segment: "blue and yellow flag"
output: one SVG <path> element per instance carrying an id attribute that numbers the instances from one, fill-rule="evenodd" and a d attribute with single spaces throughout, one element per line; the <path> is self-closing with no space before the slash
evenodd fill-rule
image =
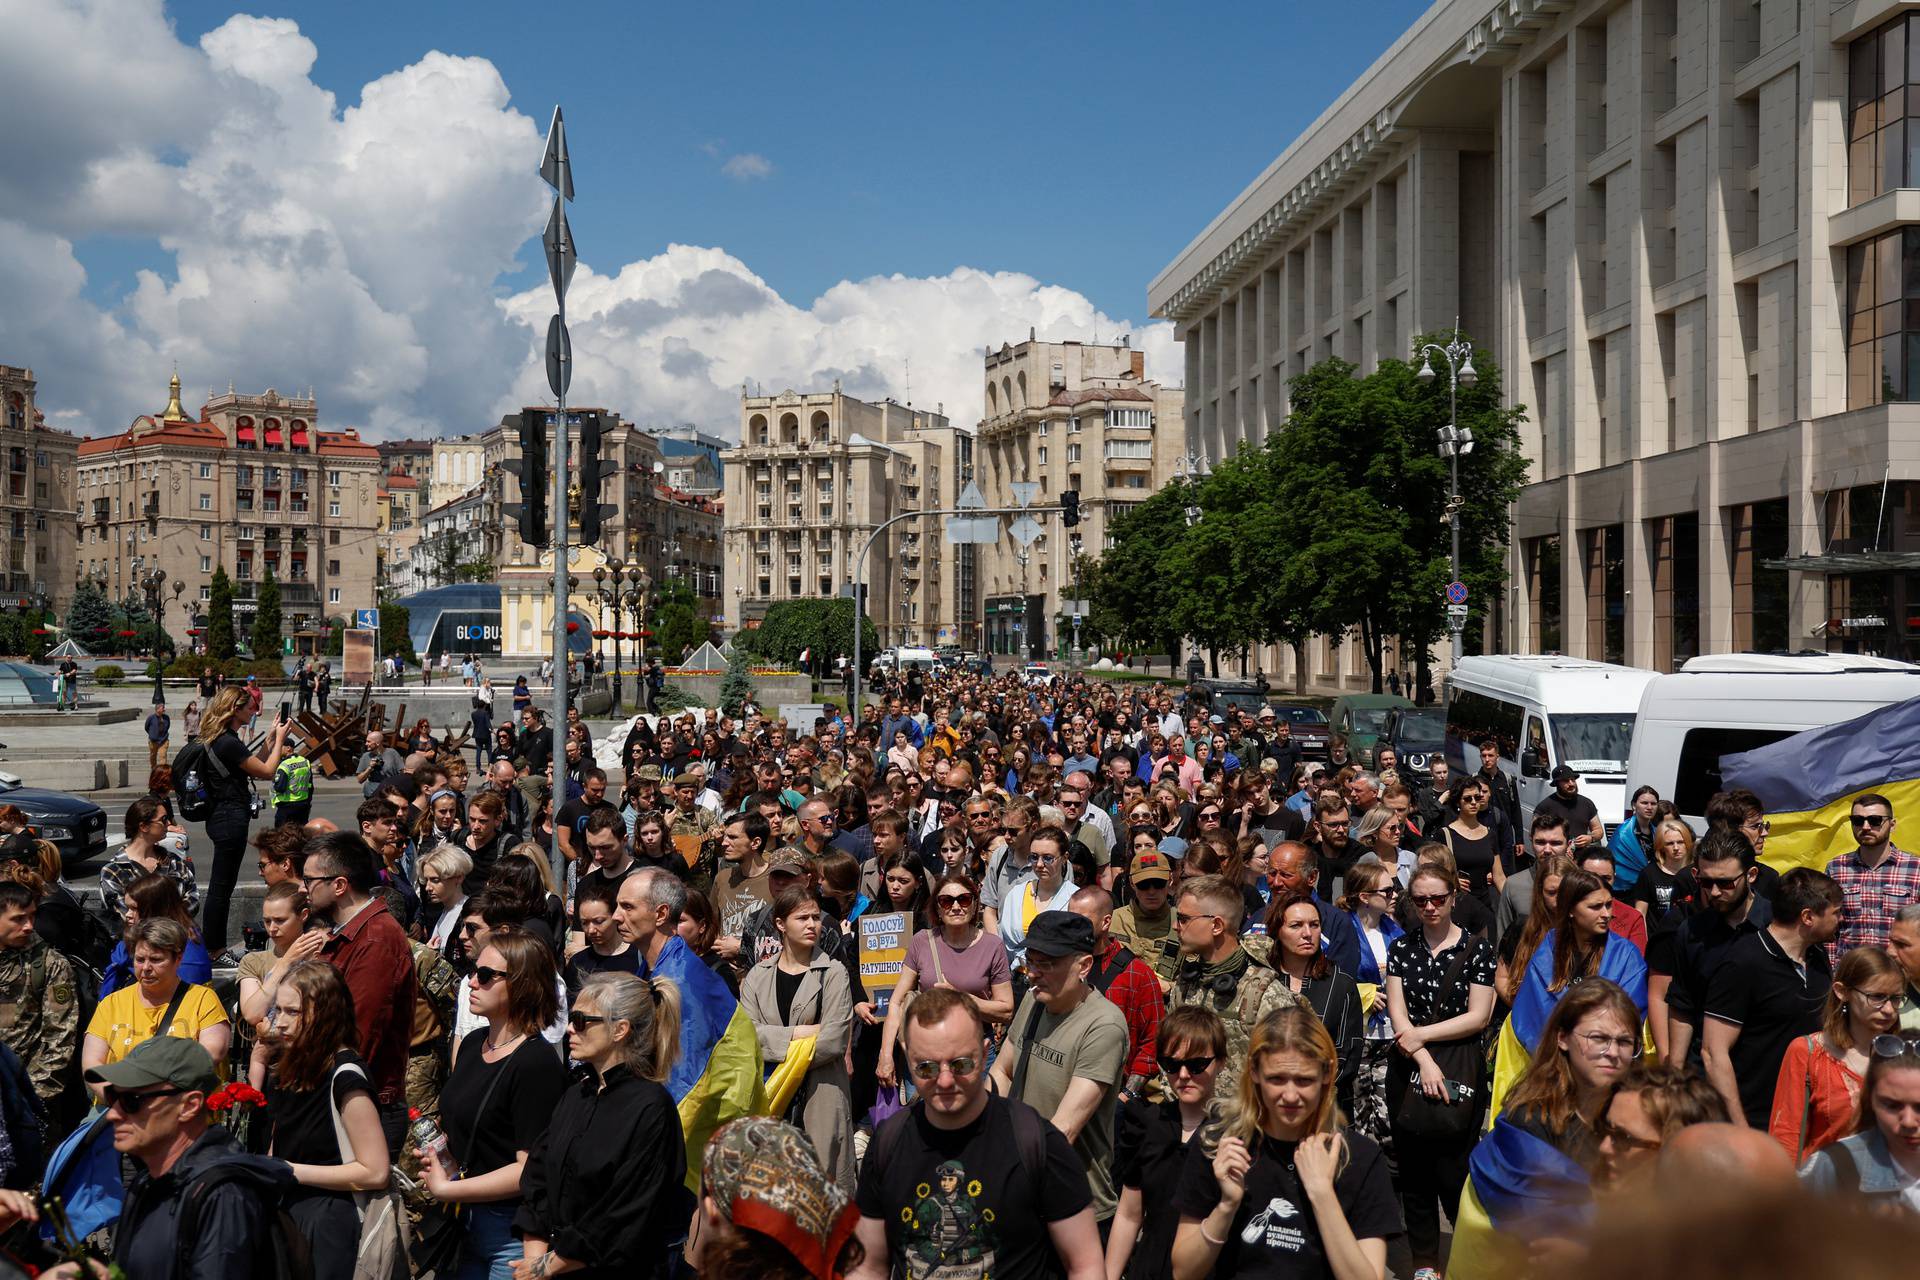
<path id="1" fill-rule="evenodd" d="M 1751 751 L 1723 756 L 1720 762 L 1724 786 L 1751 789 L 1764 804 L 1770 824 L 1762 860 L 1782 873 L 1801 865 L 1822 871 L 1830 860 L 1855 848 L 1848 823 L 1852 802 L 1863 793 L 1881 793 L 1892 803 L 1896 814 L 1920 808 L 1920 697 L 1883 707 L 1848 721 L 1805 731 Z"/>
<path id="2" fill-rule="evenodd" d="M 689 1189 L 698 1192 L 704 1147 L 715 1129 L 732 1120 L 760 1110 L 763 1070 L 757 1034 L 752 1022 L 720 977 L 676 935 L 667 942 L 650 975 L 674 980 L 681 994 L 681 1054 L 666 1083 L 677 1104 L 686 1142 Z"/>
<path id="3" fill-rule="evenodd" d="M 1586 1170 L 1548 1142 L 1524 1130 L 1503 1115 L 1475 1148 L 1469 1160 L 1469 1176 L 1454 1218 L 1454 1233 L 1447 1271 L 1448 1280 L 1500 1280 L 1526 1272 L 1527 1241 L 1544 1237 L 1578 1238 L 1587 1228 L 1593 1212 L 1591 1184 Z"/>
<path id="4" fill-rule="evenodd" d="M 1556 992 L 1550 990 L 1556 930 L 1548 930 L 1536 950 L 1515 994 L 1512 1010 L 1496 1038 L 1493 1071 L 1489 1097 L 1489 1121 L 1498 1116 L 1509 1090 L 1527 1070 L 1543 1029 L 1566 989 Z M 1620 986 L 1639 1008 L 1644 1022 L 1647 1005 L 1647 967 L 1644 957 L 1624 938 L 1608 933 L 1597 976 Z"/>

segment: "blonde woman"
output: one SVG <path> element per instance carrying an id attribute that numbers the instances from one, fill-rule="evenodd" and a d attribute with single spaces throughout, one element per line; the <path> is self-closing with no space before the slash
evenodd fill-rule
<path id="1" fill-rule="evenodd" d="M 1180 1219 L 1171 1255 L 1175 1280 L 1251 1274 L 1326 1275 L 1338 1280 L 1384 1280 L 1387 1240 L 1402 1231 L 1401 1217 L 1384 1156 L 1371 1138 L 1339 1130 L 1335 1091 L 1338 1063 L 1334 1045 L 1324 1025 L 1308 1008 L 1297 1006 L 1272 1011 L 1253 1028 L 1246 1061 L 1217 1142 L 1198 1142 L 1189 1155 L 1174 1196 Z"/>
<path id="2" fill-rule="evenodd" d="M 250 779 L 271 782 L 282 758 L 290 723 L 276 723 L 268 734 L 268 755 L 263 759 L 252 752 L 237 733 L 250 717 L 252 703 L 244 686 L 228 684 L 212 697 L 200 724 L 206 755 L 199 772 L 213 803 L 205 824 L 213 855 L 202 920 L 202 934 L 211 952 L 217 953 L 226 945 L 229 904 L 245 857 L 252 813 Z"/>

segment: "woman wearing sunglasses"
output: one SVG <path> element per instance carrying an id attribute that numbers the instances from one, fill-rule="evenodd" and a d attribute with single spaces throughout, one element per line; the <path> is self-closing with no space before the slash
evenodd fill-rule
<path id="1" fill-rule="evenodd" d="M 529 1155 L 521 1179 L 522 1202 L 513 1226 L 521 1233 L 521 1275 L 575 1275 L 591 1280 L 653 1280 L 666 1275 L 671 1242 L 685 1232 L 693 1204 L 683 1185 L 686 1175 L 685 1140 L 675 1102 L 664 1084 L 679 1055 L 680 999 L 677 986 L 665 977 L 647 981 L 631 974 L 600 973 L 587 979 L 569 1016 L 569 1057 L 588 1068 L 585 1076 L 565 1090 L 546 1130 Z"/>
<path id="2" fill-rule="evenodd" d="M 1201 1005 L 1187 1005 L 1171 1011 L 1160 1022 L 1156 1039 L 1156 1058 L 1168 1081 L 1169 1097 L 1156 1103 L 1143 1096 L 1130 1096 L 1117 1114 L 1113 1173 L 1121 1192 L 1106 1247 L 1106 1275 L 1131 1280 L 1172 1280 L 1171 1253 L 1180 1217 L 1167 1190 L 1177 1184 L 1195 1136 L 1209 1119 L 1216 1118 L 1215 1085 L 1229 1047 L 1226 1027 L 1217 1014 Z"/>
<path id="3" fill-rule="evenodd" d="M 1466 1161 L 1476 1142 L 1484 1061 L 1481 1039 L 1493 1013 L 1495 957 L 1491 945 L 1456 924 L 1453 915 L 1458 887 L 1450 865 L 1428 863 L 1415 872 L 1407 892 L 1420 926 L 1389 944 L 1385 994 L 1397 1050 L 1387 1069 L 1386 1107 L 1400 1175 L 1400 1192 L 1416 1280 L 1437 1280 L 1440 1266 L 1440 1213 L 1453 1213 L 1466 1177 Z"/>
<path id="4" fill-rule="evenodd" d="M 1007 950 L 1000 937 L 983 931 L 977 881 L 964 872 L 950 871 L 937 878 L 933 895 L 935 927 L 918 932 L 909 940 L 904 968 L 891 996 L 883 1029 L 876 1073 L 883 1086 L 899 1083 L 895 1051 L 907 1006 L 915 990 L 938 988 L 952 989 L 970 997 L 982 1017 L 991 1023 L 1006 1023 L 1014 1012 L 1012 977 Z"/>
<path id="5" fill-rule="evenodd" d="M 313 1280 L 352 1280 L 361 1230 L 353 1193 L 385 1191 L 390 1173 L 389 1156 L 367 1069 L 355 1051 L 356 1031 L 351 996 L 338 971 L 325 961 L 309 960 L 295 964 L 276 986 L 260 1038 L 251 1055 L 249 1082 L 267 1097 L 264 1115 L 271 1126 L 269 1155 L 287 1162 L 299 1187 L 282 1202 L 312 1247 Z"/>
<path id="6" fill-rule="evenodd" d="M 1854 1131 L 1859 1112 L 1859 1098 L 1875 1038 L 1896 1032 L 1905 984 L 1903 972 L 1884 949 L 1863 945 L 1846 952 L 1835 969 L 1824 1012 L 1821 1032 L 1795 1038 L 1788 1047 L 1780 1067 L 1768 1129 L 1799 1166 L 1809 1154 Z"/>
<path id="7" fill-rule="evenodd" d="M 1843 1187 L 1909 1213 L 1914 1211 L 1913 1188 L 1920 1183 L 1920 1044 L 1904 1035 L 1889 1034 L 1877 1036 L 1870 1046 L 1872 1056 L 1861 1090 L 1859 1108 L 1852 1134 L 1815 1152 L 1800 1172 L 1802 1184 L 1815 1191 L 1834 1192 Z"/>
<path id="8" fill-rule="evenodd" d="M 844 965 L 819 944 L 825 922 L 820 904 L 804 883 L 780 889 L 771 903 L 771 917 L 781 940 L 781 951 L 754 966 L 741 981 L 740 1005 L 756 1026 L 762 1058 L 770 1069 L 786 1061 L 798 1039 L 814 1038 L 812 1058 L 790 1110 L 814 1144 L 823 1166 L 850 1195 L 854 1184 L 850 1083 L 845 1062 L 853 1013 L 852 993 Z"/>
<path id="9" fill-rule="evenodd" d="M 1349 1115 L 1352 1125 L 1390 1150 L 1391 1132 L 1386 1106 L 1386 1083 L 1394 1047 L 1394 1031 L 1384 990 L 1390 947 L 1405 933 L 1390 913 L 1400 886 L 1392 869 L 1384 863 L 1362 860 L 1349 869 L 1344 879 L 1346 892 L 1336 905 L 1347 913 L 1360 940 L 1360 966 L 1354 975 L 1365 1011 L 1365 1027 Z"/>
<path id="10" fill-rule="evenodd" d="M 513 1280 L 512 1264 L 523 1256 L 513 1233 L 514 1218 L 520 1207 L 522 1174 L 529 1155 L 547 1129 L 568 1082 L 560 1058 L 540 1033 L 558 1015 L 558 975 L 547 943 L 515 928 L 498 927 L 489 930 L 467 982 L 466 1005 L 488 1024 L 468 1034 L 459 1046 L 440 1100 L 442 1122 L 455 1167 L 446 1168 L 432 1151 L 417 1149 L 425 1191 L 442 1202 L 466 1206 L 467 1230 L 454 1280 Z"/>

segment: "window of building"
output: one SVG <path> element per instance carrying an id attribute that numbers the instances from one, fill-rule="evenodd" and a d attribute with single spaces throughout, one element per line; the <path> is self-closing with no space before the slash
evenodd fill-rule
<path id="1" fill-rule="evenodd" d="M 338 545 L 340 541 L 340 530 L 328 530 L 328 541 L 329 545 Z"/>
<path id="2" fill-rule="evenodd" d="M 327 562 L 327 571 L 329 575 L 338 575 L 341 571 L 341 562 L 337 559 L 329 559 Z"/>
<path id="3" fill-rule="evenodd" d="M 34 454 L 35 465 L 38 467 L 46 467 L 48 464 L 48 456 L 45 450 L 36 450 Z"/>
<path id="4" fill-rule="evenodd" d="M 211 586 L 207 584 L 202 584 L 199 589 L 199 599 L 204 602 L 211 600 Z"/>
<path id="5" fill-rule="evenodd" d="M 339 487 L 341 484 L 341 472 L 337 470 L 331 470 L 327 472 L 327 482 L 330 487 Z"/>
<path id="6" fill-rule="evenodd" d="M 1153 450 L 1152 442 L 1148 440 L 1109 440 L 1105 445 L 1105 457 L 1110 458 L 1151 459 Z"/>
<path id="7" fill-rule="evenodd" d="M 1078 433 L 1081 429 L 1081 419 L 1076 415 L 1069 418 L 1069 433 Z"/>
<path id="8" fill-rule="evenodd" d="M 35 512 L 35 530 L 44 532 L 47 528 L 46 514 L 43 512 Z"/>
<path id="9" fill-rule="evenodd" d="M 1151 429 L 1153 422 L 1152 410 L 1137 408 L 1114 408 L 1109 411 L 1108 424 L 1109 428 Z"/>
<path id="10" fill-rule="evenodd" d="M 1920 186 L 1920 135 L 1920 105 L 1908 106 L 1908 85 L 1920 85 L 1920 24 L 1904 14 L 1854 41 L 1850 47 L 1848 98 L 1849 204 L 1858 204 L 1877 195 L 1903 187 Z"/>
<path id="11" fill-rule="evenodd" d="M 341 504 L 338 502 L 330 502 L 328 505 L 328 517 L 337 518 L 341 516 Z"/>
<path id="12" fill-rule="evenodd" d="M 210 556 L 202 555 L 200 558 L 200 572 L 205 573 L 211 572 L 212 565 Z"/>
<path id="13" fill-rule="evenodd" d="M 211 479 L 213 476 L 213 467 L 211 463 L 203 462 L 198 465 L 198 477 L 201 479 Z"/>
<path id="14" fill-rule="evenodd" d="M 1050 424 L 1045 421 L 1041 421 L 1037 426 L 1037 436 L 1042 439 L 1048 438 L 1050 430 Z"/>
<path id="15" fill-rule="evenodd" d="M 1081 461 L 1081 444 L 1077 443 L 1070 443 L 1067 447 L 1067 461 L 1070 463 L 1077 463 Z"/>
<path id="16" fill-rule="evenodd" d="M 1040 446 L 1037 451 L 1037 460 L 1040 465 L 1045 465 L 1048 461 L 1048 448 L 1045 446 Z"/>
<path id="17" fill-rule="evenodd" d="M 330 587 L 328 590 L 328 604 L 339 604 L 341 601 L 341 588 L 337 587 Z"/>
<path id="18" fill-rule="evenodd" d="M 206 511 L 212 510 L 213 506 L 211 494 L 199 494 L 197 502 L 199 510 Z"/>
<path id="19" fill-rule="evenodd" d="M 1908 227 L 1847 248 L 1847 300 L 1848 408 L 1920 399 L 1920 228 Z"/>
<path id="20" fill-rule="evenodd" d="M 198 536 L 200 541 L 206 542 L 212 540 L 212 526 L 203 524 L 198 527 Z"/>

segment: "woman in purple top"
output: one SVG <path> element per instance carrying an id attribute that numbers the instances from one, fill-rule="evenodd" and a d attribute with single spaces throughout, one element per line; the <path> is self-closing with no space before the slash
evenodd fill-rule
<path id="1" fill-rule="evenodd" d="M 889 1001 L 876 1072 L 883 1086 L 899 1082 L 894 1053 L 907 999 L 919 987 L 947 987 L 971 996 L 982 1017 L 995 1024 L 1010 1021 L 1014 1010 L 1012 976 L 1007 951 L 1000 937 L 983 931 L 978 884 L 964 872 L 950 871 L 937 878 L 934 894 L 935 927 L 914 933 L 908 944 L 905 966 Z"/>

